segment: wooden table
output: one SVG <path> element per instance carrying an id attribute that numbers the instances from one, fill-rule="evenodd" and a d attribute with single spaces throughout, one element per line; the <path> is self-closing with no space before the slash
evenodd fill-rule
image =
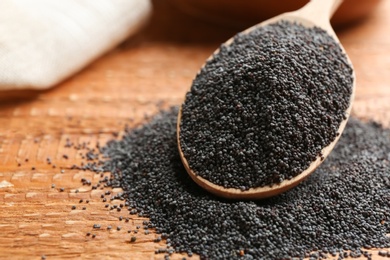
<path id="1" fill-rule="evenodd" d="M 149 25 L 141 32 L 95 62 L 76 75 L 49 91 L 38 92 L 30 91 L 0 93 L 0 258 L 40 259 L 43 254 L 48 258 L 89 258 L 162 259 L 162 255 L 155 255 L 153 251 L 164 246 L 164 242 L 154 243 L 155 234 L 143 235 L 142 229 L 135 243 L 128 243 L 131 236 L 127 231 L 142 223 L 142 218 L 132 216 L 128 223 L 118 220 L 119 216 L 128 217 L 128 212 L 109 211 L 100 197 L 102 190 L 81 185 L 80 178 L 88 178 L 95 184 L 101 176 L 85 171 L 71 170 L 70 166 L 83 162 L 80 151 L 65 147 L 68 138 L 73 143 L 89 142 L 90 147 L 104 143 L 117 132 L 123 133 L 125 124 L 133 126 L 141 123 L 145 115 L 152 115 L 162 106 L 179 105 L 195 74 L 203 62 L 218 45 L 236 32 L 232 29 L 215 27 L 205 22 L 195 20 L 180 13 L 162 1 L 159 3 Z M 390 34 L 388 28 L 390 24 L 390 1 L 385 0 L 371 17 L 355 25 L 337 32 L 355 67 L 357 76 L 357 89 L 353 115 L 366 120 L 374 119 L 390 127 Z M 96 231 L 91 227 L 97 222 L 103 227 Z M 86 235 L 87 231 L 96 234 L 95 238 Z M 106 228 L 109 224 L 113 227 L 110 232 Z M 119 231 L 115 230 L 118 225 L 123 228 Z M 46 163 L 49 157 L 52 164 Z M 71 209 L 74 204 L 76 209 Z"/>

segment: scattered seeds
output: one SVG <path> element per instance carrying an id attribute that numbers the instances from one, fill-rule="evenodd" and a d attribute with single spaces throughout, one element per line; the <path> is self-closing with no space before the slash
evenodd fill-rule
<path id="1" fill-rule="evenodd" d="M 108 142 L 107 146 L 100 148 L 105 158 L 104 170 L 112 173 L 112 179 L 108 181 L 109 186 L 122 188 L 124 197 L 130 210 L 134 208 L 151 220 L 144 222 L 143 226 L 154 225 L 156 231 L 177 252 L 186 252 L 189 256 L 195 253 L 206 259 L 234 258 L 240 256 L 243 249 L 245 259 L 283 259 L 311 257 L 316 258 L 324 257 L 327 253 L 348 256 L 350 252 L 370 258 L 369 253 L 360 248 L 390 248 L 390 239 L 387 235 L 390 231 L 390 180 L 390 131 L 382 129 L 379 125 L 374 123 L 366 124 L 351 118 L 338 144 L 327 160 L 304 182 L 292 190 L 274 198 L 260 201 L 231 201 L 215 197 L 202 189 L 191 180 L 183 167 L 177 150 L 176 135 L 177 108 L 158 115 L 150 122 L 136 129 L 126 131 L 122 140 Z"/>

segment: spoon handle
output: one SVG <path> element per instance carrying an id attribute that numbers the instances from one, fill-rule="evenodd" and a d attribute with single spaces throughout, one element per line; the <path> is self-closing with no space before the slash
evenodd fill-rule
<path id="1" fill-rule="evenodd" d="M 312 21 L 313 22 L 321 27 L 325 27 L 331 29 L 329 20 L 340 5 L 343 1 L 344 0 L 311 0 L 310 2 L 296 12 L 300 14 L 300 16 Z"/>

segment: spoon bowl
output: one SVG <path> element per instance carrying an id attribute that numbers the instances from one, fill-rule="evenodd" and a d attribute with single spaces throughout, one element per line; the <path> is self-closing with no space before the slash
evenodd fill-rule
<path id="1" fill-rule="evenodd" d="M 351 111 L 355 88 L 355 76 L 352 71 L 352 90 L 349 105 L 345 112 L 346 117 L 340 124 L 337 131 L 338 134 L 334 140 L 321 150 L 322 156 L 318 156 L 307 168 L 293 178 L 285 180 L 277 184 L 270 186 L 255 187 L 246 190 L 242 190 L 237 188 L 226 188 L 216 184 L 198 175 L 190 167 L 186 157 L 183 153 L 180 141 L 180 126 L 182 119 L 182 107 L 179 111 L 177 125 L 177 136 L 178 148 L 181 159 L 186 170 L 192 179 L 199 185 L 210 192 L 218 196 L 234 199 L 261 199 L 277 195 L 290 189 L 297 185 L 310 175 L 324 160 L 330 154 L 344 129 Z M 318 27 L 326 31 L 340 47 L 345 55 L 352 69 L 352 64 L 345 52 L 330 24 L 329 19 L 341 3 L 341 0 L 312 0 L 302 8 L 296 11 L 279 15 L 254 26 L 244 31 L 243 34 L 248 33 L 258 28 L 282 21 L 287 21 L 299 24 L 307 28 Z M 223 45 L 230 45 L 235 39 L 231 38 Z M 218 53 L 220 49 L 217 49 L 214 54 Z M 208 60 L 213 59 L 213 54 Z"/>

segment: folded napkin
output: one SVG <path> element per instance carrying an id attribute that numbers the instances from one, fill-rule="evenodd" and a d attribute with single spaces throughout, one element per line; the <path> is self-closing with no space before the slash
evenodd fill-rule
<path id="1" fill-rule="evenodd" d="M 150 0 L 26 0 L 0 0 L 0 90 L 21 89 L 45 89 L 53 86 L 67 77 L 78 71 L 100 55 L 116 45 L 133 33 L 145 22 L 151 10 Z"/>

